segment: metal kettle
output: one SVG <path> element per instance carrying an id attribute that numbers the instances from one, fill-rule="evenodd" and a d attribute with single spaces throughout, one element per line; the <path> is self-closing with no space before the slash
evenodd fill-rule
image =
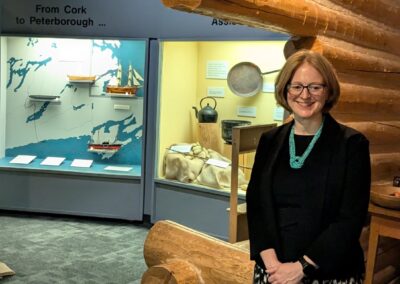
<path id="1" fill-rule="evenodd" d="M 191 107 L 195 110 L 195 114 L 197 118 L 199 123 L 213 123 L 217 122 L 218 116 L 218 114 L 216 110 L 217 103 L 214 97 L 205 97 L 201 99 L 200 104 L 201 109 L 199 111 L 196 106 Z M 210 107 L 209 103 L 204 107 L 202 106 L 202 102 L 206 99 L 212 99 L 214 102 L 214 107 Z"/>

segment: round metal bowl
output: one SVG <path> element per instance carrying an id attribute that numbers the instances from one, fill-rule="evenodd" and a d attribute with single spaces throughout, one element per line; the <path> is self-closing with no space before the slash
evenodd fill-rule
<path id="1" fill-rule="evenodd" d="M 400 187 L 396 187 L 388 185 L 383 185 L 379 186 L 373 186 L 371 192 L 371 201 L 377 205 L 388 208 L 400 210 Z"/>
<path id="2" fill-rule="evenodd" d="M 249 125 L 252 123 L 250 121 L 242 120 L 222 120 L 221 123 L 222 133 L 222 137 L 225 142 L 229 144 L 233 143 L 232 142 L 232 128 L 236 126 L 240 126 Z"/>

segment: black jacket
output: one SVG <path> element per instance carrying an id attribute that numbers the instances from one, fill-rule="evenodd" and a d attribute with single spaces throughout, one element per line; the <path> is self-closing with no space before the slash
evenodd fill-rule
<path id="1" fill-rule="evenodd" d="M 326 114 L 323 131 L 320 138 L 322 153 L 320 171 L 314 175 L 318 186 L 316 192 L 310 196 L 303 205 L 306 213 L 302 217 L 302 221 L 307 223 L 307 229 L 312 230 L 317 237 L 304 253 L 319 265 L 318 276 L 327 279 L 345 277 L 364 272 L 364 260 L 359 238 L 367 215 L 371 181 L 369 143 L 365 136 L 353 129 L 337 123 L 330 115 Z M 263 134 L 260 139 L 246 196 L 251 258 L 264 268 L 260 252 L 266 249 L 274 248 L 279 256 L 281 251 L 271 187 L 273 169 L 282 146 L 287 147 L 286 140 L 293 122 L 283 125 Z"/>

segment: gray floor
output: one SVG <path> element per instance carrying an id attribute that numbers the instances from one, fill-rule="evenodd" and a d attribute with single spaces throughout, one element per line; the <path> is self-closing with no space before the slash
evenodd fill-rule
<path id="1" fill-rule="evenodd" d="M 143 256 L 143 244 L 148 232 L 147 228 L 139 223 L 135 223 L 89 218 L 77 218 L 61 216 L 55 216 L 20 214 L 0 211 L 0 261 L 5 263 L 17 273 L 13 276 L 0 279 L 1 284 L 14 284 L 19 283 L 40 284 L 53 283 L 83 284 L 114 283 L 118 284 L 135 283 L 140 283 L 140 279 L 146 268 Z"/>

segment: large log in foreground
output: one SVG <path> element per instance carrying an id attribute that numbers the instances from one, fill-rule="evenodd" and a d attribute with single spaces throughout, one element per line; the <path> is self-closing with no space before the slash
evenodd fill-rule
<path id="1" fill-rule="evenodd" d="M 171 221 L 158 221 L 151 229 L 146 239 L 144 247 L 144 256 L 148 269 L 142 277 L 142 284 L 205 284 L 235 283 L 239 284 L 252 283 L 254 262 L 249 260 L 248 245 L 234 245 L 214 238 Z M 379 284 L 388 283 L 385 279 L 392 279 L 398 275 L 398 265 L 390 268 L 390 263 L 395 263 L 399 256 L 399 244 L 397 240 L 391 240 L 383 237 L 379 244 L 379 250 L 377 256 L 376 274 L 373 282 Z M 360 239 L 365 255 L 367 254 L 369 230 L 365 226 Z"/>
<path id="2" fill-rule="evenodd" d="M 144 255 L 146 263 L 149 268 L 144 274 L 142 278 L 142 283 L 205 283 L 209 284 L 232 283 L 242 284 L 247 283 L 251 283 L 252 279 L 254 264 L 249 258 L 249 253 L 245 250 L 228 243 L 170 221 L 158 221 L 151 229 L 146 239 L 144 246 Z"/>

